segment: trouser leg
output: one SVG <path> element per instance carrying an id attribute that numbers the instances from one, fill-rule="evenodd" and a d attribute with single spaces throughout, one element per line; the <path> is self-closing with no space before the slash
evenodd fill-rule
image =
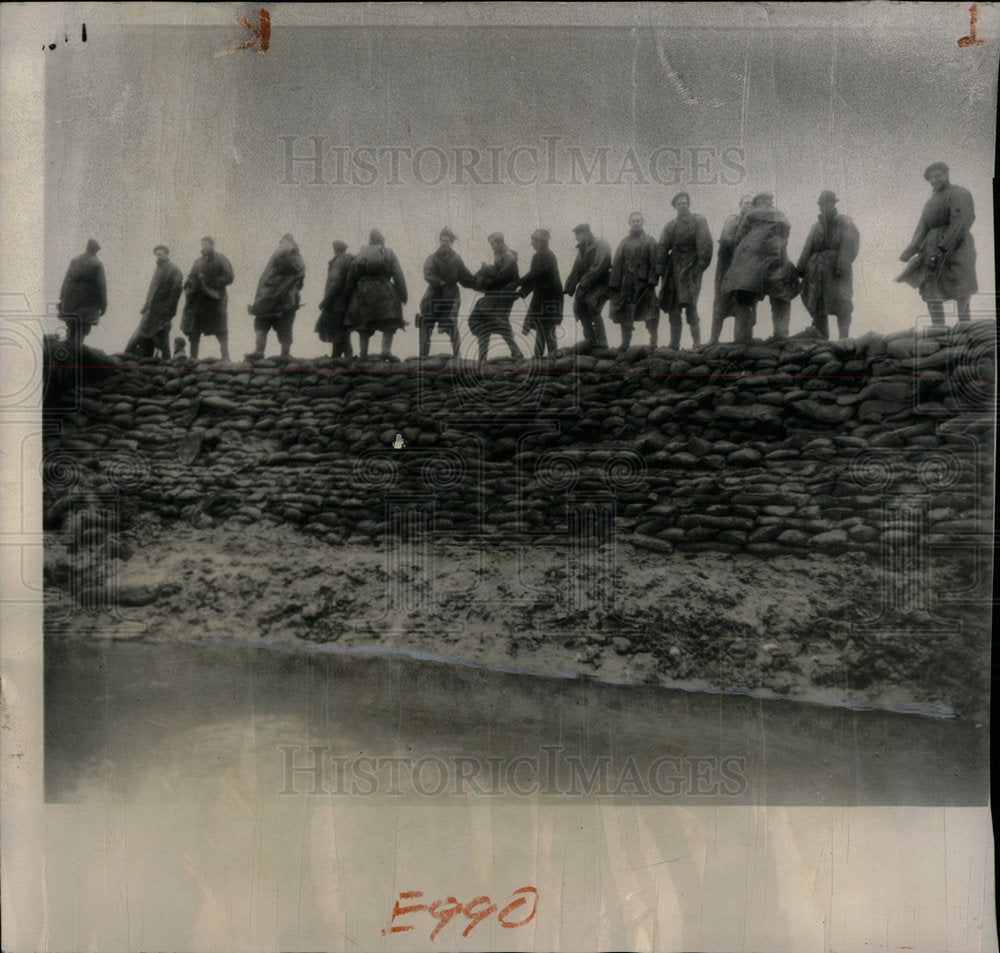
<path id="1" fill-rule="evenodd" d="M 824 312 L 817 311 L 812 314 L 812 327 L 818 331 L 824 340 L 829 340 L 829 334 L 828 315 Z"/>
<path id="2" fill-rule="evenodd" d="M 190 357 L 193 359 L 197 359 L 199 355 L 200 339 L 201 335 L 196 333 L 189 336 L 189 345 Z"/>
<path id="3" fill-rule="evenodd" d="M 449 329 L 449 335 L 452 351 L 452 356 L 457 359 L 459 357 L 461 341 L 457 324 L 453 322 Z"/>
<path id="4" fill-rule="evenodd" d="M 711 326 L 709 344 L 717 344 L 720 340 L 724 322 L 724 317 L 718 314 L 713 311 L 713 314 Z"/>
<path id="5" fill-rule="evenodd" d="M 658 342 L 658 338 L 659 316 L 656 317 L 648 321 L 647 324 L 650 342 L 649 345 L 651 351 L 656 349 Z"/>
<path id="6" fill-rule="evenodd" d="M 364 359 L 368 357 L 370 340 L 372 336 L 373 332 L 366 330 L 361 330 L 359 333 L 359 353 L 361 358 Z"/>
<path id="7" fill-rule="evenodd" d="M 225 362 L 230 362 L 230 357 L 228 347 L 228 334 L 218 335 L 218 338 L 220 349 L 221 360 Z"/>
<path id="8" fill-rule="evenodd" d="M 488 355 L 490 334 L 488 333 L 480 333 L 478 336 L 478 361 L 480 365 L 485 365 Z"/>
<path id="9" fill-rule="evenodd" d="M 691 335 L 693 347 L 699 347 L 701 343 L 700 328 L 700 318 L 696 304 L 692 303 L 687 308 L 687 321 Z"/>
<path id="10" fill-rule="evenodd" d="M 512 329 L 508 321 L 499 327 L 499 332 L 504 342 L 508 346 L 512 358 L 519 359 L 523 356 L 514 338 Z M 538 328 L 544 328 L 546 324 L 542 323 Z M 539 332 L 539 339 L 542 335 L 541 329 Z"/>
<path id="11" fill-rule="evenodd" d="M 931 319 L 931 324 L 937 326 L 943 326 L 945 322 L 943 301 L 927 301 L 926 303 Z"/>
<path id="12" fill-rule="evenodd" d="M 682 320 L 680 310 L 670 311 L 668 316 L 670 331 L 670 341 L 669 345 L 671 349 L 678 350 L 680 346 L 682 331 Z"/>
<path id="13" fill-rule="evenodd" d="M 789 336 L 790 314 L 790 301 L 772 298 L 771 299 L 771 306 L 774 336 L 777 339 L 784 339 Z"/>
<path id="14" fill-rule="evenodd" d="M 607 348 L 608 345 L 604 320 L 599 310 L 593 314 L 593 323 L 596 346 L 600 348 Z"/>
<path id="15" fill-rule="evenodd" d="M 422 358 L 428 357 L 429 353 L 431 334 L 431 327 L 425 318 L 420 328 L 419 335 L 419 356 Z"/>
<path id="16" fill-rule="evenodd" d="M 970 302 L 970 297 L 967 296 L 962 298 L 956 299 L 957 313 L 959 322 L 971 321 Z"/>
<path id="17" fill-rule="evenodd" d="M 735 327 L 734 342 L 738 344 L 749 344 L 752 339 L 752 331 L 754 323 L 754 297 L 741 293 L 736 296 L 734 308 L 735 314 Z"/>
<path id="18" fill-rule="evenodd" d="M 626 321 L 621 323 L 621 349 L 624 350 L 630 346 L 631 342 L 633 326 L 632 321 Z"/>
<path id="19" fill-rule="evenodd" d="M 382 343 L 381 356 L 386 358 L 391 356 L 391 346 L 394 335 L 394 331 L 382 331 Z"/>
<path id="20" fill-rule="evenodd" d="M 170 334 L 168 328 L 163 328 L 156 336 L 155 344 L 159 349 L 164 360 L 169 359 L 170 355 Z"/>
<path id="21" fill-rule="evenodd" d="M 555 356 L 557 347 L 556 336 L 556 328 L 554 323 L 547 323 L 543 325 L 545 335 L 549 356 Z"/>

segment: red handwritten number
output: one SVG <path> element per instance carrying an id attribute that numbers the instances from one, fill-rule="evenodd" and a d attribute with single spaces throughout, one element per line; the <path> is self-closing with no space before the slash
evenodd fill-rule
<path id="1" fill-rule="evenodd" d="M 433 902 L 429 905 L 422 904 L 400 905 L 400 901 L 421 898 L 424 894 L 420 891 L 400 892 L 394 906 L 388 930 L 383 928 L 381 934 L 405 932 L 414 929 L 413 925 L 393 925 L 398 917 L 424 910 L 437 922 L 428 939 L 434 942 L 438 934 L 461 912 L 470 922 L 461 935 L 466 938 L 478 924 L 498 911 L 498 905 L 485 895 L 477 897 L 465 904 L 452 896 Z M 537 888 L 526 886 L 513 891 L 512 900 L 498 913 L 498 921 L 503 928 L 517 928 L 530 922 L 536 915 L 538 896 Z M 515 922 L 506 919 L 512 912 L 527 904 L 529 894 L 533 900 L 530 914 Z"/>
<path id="2" fill-rule="evenodd" d="M 986 42 L 976 37 L 976 27 L 978 19 L 978 13 L 977 4 L 973 3 L 969 8 L 970 28 L 969 35 L 961 38 L 957 41 L 959 47 L 968 47 L 982 45 Z"/>
<path id="3" fill-rule="evenodd" d="M 491 902 L 489 896 L 482 896 L 474 899 L 467 904 L 464 909 L 464 915 L 472 921 L 463 932 L 462 937 L 468 936 L 472 929 L 497 910 L 497 906 Z M 478 912 L 474 912 L 474 907 L 482 904 L 487 904 L 486 908 Z"/>
<path id="4" fill-rule="evenodd" d="M 535 916 L 537 909 L 537 889 L 529 886 L 520 888 L 512 893 L 516 896 L 531 893 L 534 897 L 534 902 L 529 916 L 519 922 L 507 922 L 505 918 L 509 913 L 528 902 L 526 896 L 519 896 L 505 907 L 498 915 L 498 920 L 502 927 L 507 928 L 514 928 L 522 926 L 531 921 Z"/>
<path id="5" fill-rule="evenodd" d="M 449 897 L 444 900 L 439 900 L 434 902 L 427 908 L 430 915 L 440 921 L 430 935 L 430 940 L 434 941 L 437 935 L 451 920 L 455 916 L 463 910 L 463 904 L 454 897 Z M 440 906 L 445 903 L 452 904 L 452 908 L 438 912 Z"/>
<path id="6" fill-rule="evenodd" d="M 252 39 L 248 40 L 236 48 L 237 50 L 250 49 L 259 45 L 260 52 L 264 52 L 268 49 L 271 29 L 270 16 L 266 9 L 260 9 L 258 16 L 258 22 L 255 26 L 246 18 L 240 18 L 239 22 L 252 32 Z"/>

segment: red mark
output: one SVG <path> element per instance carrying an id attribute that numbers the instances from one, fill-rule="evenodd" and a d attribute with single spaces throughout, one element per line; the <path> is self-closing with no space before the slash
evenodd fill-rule
<path id="1" fill-rule="evenodd" d="M 392 917 L 390 921 L 390 932 L 394 933 L 401 932 L 405 932 L 414 929 L 414 925 L 400 926 L 395 926 L 391 925 L 393 920 L 400 916 L 413 912 L 427 909 L 426 905 L 421 904 L 404 907 L 400 907 L 399 903 L 399 899 L 412 899 L 424 896 L 421 891 L 412 891 L 410 892 L 401 892 L 394 906 Z M 382 929 L 382 935 L 386 935 L 386 930 Z"/>
<path id="2" fill-rule="evenodd" d="M 969 8 L 970 28 L 969 35 L 960 38 L 957 42 L 959 47 L 969 47 L 983 45 L 985 41 L 977 38 L 976 33 L 976 27 L 978 19 L 978 13 L 977 4 L 973 3 Z"/>
<path id="3" fill-rule="evenodd" d="M 266 9 L 260 9 L 258 17 L 258 24 L 254 25 L 246 18 L 240 18 L 239 22 L 253 33 L 253 37 L 236 48 L 238 50 L 251 49 L 259 45 L 260 52 L 266 51 L 269 45 L 271 24 L 270 23 L 270 15 Z"/>
<path id="4" fill-rule="evenodd" d="M 461 934 L 466 938 L 477 925 L 497 912 L 499 906 L 486 895 L 477 897 L 465 904 L 452 896 L 437 900 L 428 905 L 420 904 L 401 906 L 399 901 L 420 898 L 424 894 L 419 891 L 400 892 L 395 902 L 389 928 L 381 930 L 383 937 L 388 933 L 404 932 L 414 929 L 413 925 L 394 925 L 395 918 L 420 911 L 426 911 L 437 923 L 429 934 L 430 941 L 434 942 L 438 934 L 458 915 L 462 914 L 470 921 Z M 508 929 L 520 927 L 530 922 L 536 915 L 538 891 L 534 887 L 526 886 L 513 891 L 511 900 L 499 913 L 497 919 L 501 926 Z M 528 904 L 529 895 L 533 900 L 530 914 L 516 922 L 508 919 L 509 915 L 519 908 Z"/>
<path id="5" fill-rule="evenodd" d="M 433 942 L 438 934 L 450 921 L 455 916 L 463 911 L 463 904 L 454 897 L 449 897 L 444 900 L 439 900 L 434 902 L 427 908 L 430 915 L 439 921 L 437 925 L 430 935 L 430 940 Z M 440 910 L 441 904 L 452 904 L 450 909 Z"/>
<path id="6" fill-rule="evenodd" d="M 514 891 L 514 896 L 518 897 L 505 907 L 498 916 L 498 920 L 502 927 L 507 928 L 515 928 L 524 925 L 529 922 L 534 918 L 537 908 L 537 890 L 533 887 L 524 887 Z M 528 902 L 526 896 L 516 896 L 529 893 L 534 895 L 534 900 L 530 915 L 519 922 L 513 923 L 505 921 L 505 917 L 514 910 Z"/>

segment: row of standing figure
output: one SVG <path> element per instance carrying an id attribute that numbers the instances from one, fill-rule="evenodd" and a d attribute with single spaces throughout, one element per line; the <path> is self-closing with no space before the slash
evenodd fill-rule
<path id="1" fill-rule="evenodd" d="M 705 218 L 691 211 L 688 192 L 673 196 L 676 217 L 665 226 L 658 242 L 645 232 L 641 213 L 629 216 L 629 231 L 612 257 L 609 245 L 583 223 L 574 229 L 578 253 L 564 285 L 547 229 L 537 229 L 530 238 L 534 252 L 527 274 L 519 275 L 517 256 L 498 231 L 487 238 L 494 258 L 472 275 L 453 248 L 456 237 L 447 227 L 439 235 L 440 246 L 424 263 L 425 291 L 417 318 L 421 356 L 426 356 L 435 327 L 447 335 L 457 356 L 460 285 L 482 293 L 469 316 L 469 328 L 479 341 L 479 361 L 485 360 L 491 335 L 499 334 L 515 358 L 520 356 L 509 317 L 516 298 L 531 296 L 522 332 L 536 331 L 535 356 L 555 353 L 556 328 L 562 321 L 564 295 L 574 298 L 573 310 L 589 346 L 608 347 L 602 312 L 610 300 L 610 319 L 620 326 L 622 349 L 629 347 L 635 323 L 645 323 L 651 347 L 656 347 L 660 312 L 668 314 L 671 347 L 679 348 L 684 316 L 695 347 L 701 344 L 697 306 L 703 274 L 712 261 L 713 243 Z M 710 343 L 718 343 L 726 318 L 735 317 L 735 342 L 750 341 L 758 302 L 769 297 L 775 339 L 789 334 L 790 302 L 800 293 L 818 336 L 829 337 L 828 315 L 835 315 L 841 339 L 849 335 L 853 309 L 852 269 L 859 250 L 859 233 L 851 219 L 837 212 L 837 195 L 823 190 L 818 199 L 820 212 L 795 266 L 787 258 L 788 220 L 775 206 L 771 192 L 743 198 L 739 213 L 728 218 L 720 236 Z M 371 336 L 382 332 L 382 357 L 390 357 L 393 334 L 406 326 L 401 312 L 408 295 L 400 262 L 376 229 L 371 231 L 368 244 L 353 256 L 342 241 L 335 242 L 315 332 L 333 347 L 333 356 L 352 356 L 350 333 L 359 333 L 361 357 L 366 357 Z M 907 267 L 897 280 L 918 288 L 935 325 L 944 323 L 944 301 L 955 300 L 960 320 L 969 320 L 969 297 L 976 292 L 973 200 L 968 190 L 950 183 L 947 165 L 937 161 L 923 173 L 932 189 L 912 240 L 900 257 Z M 235 278 L 231 264 L 207 236 L 185 281 L 163 244 L 154 249 L 157 263 L 137 329 L 125 350 L 142 356 L 169 355 L 169 331 L 182 291 L 187 292 L 181 326 L 196 359 L 202 335 L 217 337 L 223 360 L 229 360 L 227 289 Z M 263 357 L 268 331 L 275 330 L 283 355 L 288 354 L 306 268 L 293 237 L 286 234 L 265 267 L 251 306 L 257 345 L 247 358 Z M 84 254 L 72 259 L 63 284 L 59 309 L 69 341 L 81 341 L 107 309 L 107 290 L 99 243 L 91 239 Z"/>

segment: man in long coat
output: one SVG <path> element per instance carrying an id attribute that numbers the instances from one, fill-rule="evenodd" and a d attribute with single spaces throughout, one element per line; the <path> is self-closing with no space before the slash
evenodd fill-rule
<path id="1" fill-rule="evenodd" d="M 417 322 L 419 330 L 419 353 L 421 358 L 428 357 L 431 338 L 435 325 L 449 337 L 454 359 L 459 357 L 460 340 L 457 322 L 460 303 L 459 285 L 469 288 L 474 286 L 476 280 L 452 246 L 457 236 L 447 227 L 440 232 L 438 249 L 426 259 L 423 271 L 427 289 L 421 301 Z"/>
<path id="2" fill-rule="evenodd" d="M 736 292 L 736 343 L 748 343 L 751 339 L 756 303 L 766 296 L 770 298 L 774 339 L 788 338 L 791 300 L 798 294 L 800 285 L 795 269 L 787 258 L 787 244 L 790 228 L 787 218 L 774 207 L 774 196 L 770 193 L 761 193 L 754 197 L 752 206 L 738 227 L 733 260 L 723 281 L 723 293 Z"/>
<path id="3" fill-rule="evenodd" d="M 670 329 L 670 347 L 676 350 L 680 347 L 682 328 L 681 311 L 685 312 L 694 347 L 700 346 L 700 321 L 697 309 L 703 274 L 711 262 L 713 250 L 712 240 L 706 219 L 690 211 L 690 196 L 686 191 L 674 196 L 671 203 L 677 211 L 676 217 L 666 224 L 659 241 L 660 267 L 663 273 L 663 283 L 659 299 L 660 309 L 668 314 Z"/>
<path id="4" fill-rule="evenodd" d="M 405 278 L 398 260 L 393 251 L 385 246 L 385 239 L 376 228 L 369 233 L 369 243 L 359 250 L 348 271 L 348 306 L 345 322 L 345 328 L 358 331 L 360 340 L 360 358 L 367 359 L 370 338 L 377 330 L 382 332 L 382 360 L 392 360 L 391 346 L 394 333 L 405 327 L 401 309 L 408 299 Z"/>
<path id="5" fill-rule="evenodd" d="M 610 293 L 608 288 L 612 259 L 610 248 L 606 242 L 594 236 L 589 224 L 580 224 L 573 229 L 577 244 L 577 255 L 565 285 L 564 294 L 574 298 L 574 315 L 581 325 L 586 343 L 592 347 L 607 348 L 607 341 L 604 323 L 601 313 Z"/>
<path id="6" fill-rule="evenodd" d="M 248 312 L 254 316 L 255 351 L 245 356 L 249 359 L 259 359 L 264 357 L 267 335 L 271 329 L 275 330 L 280 345 L 282 358 L 289 356 L 293 338 L 292 329 L 296 312 L 300 306 L 300 291 L 304 283 L 305 265 L 293 236 L 287 233 L 281 238 L 277 248 L 270 258 L 259 280 L 253 304 L 248 307 Z"/>
<path id="7" fill-rule="evenodd" d="M 106 278 L 103 263 L 96 257 L 101 245 L 91 238 L 87 243 L 85 252 L 72 259 L 65 275 L 61 290 L 58 317 L 67 325 L 67 343 L 80 344 L 92 328 L 106 312 L 107 302 Z"/>
<path id="8" fill-rule="evenodd" d="M 732 262 L 736 244 L 736 236 L 743 217 L 752 206 L 752 196 L 746 195 L 741 198 L 739 213 L 729 216 L 724 224 L 719 240 L 714 282 L 715 296 L 713 303 L 713 313 L 709 344 L 718 344 L 721 336 L 723 324 L 726 318 L 736 315 L 735 293 L 731 292 L 725 293 L 722 289 L 725 276 Z"/>
<path id="9" fill-rule="evenodd" d="M 519 266 L 516 252 L 507 247 L 503 233 L 496 232 L 489 235 L 487 239 L 493 254 L 493 263 L 484 262 L 474 277 L 474 288 L 483 293 L 473 307 L 468 322 L 470 331 L 478 338 L 478 362 L 481 367 L 487 358 L 491 334 L 499 334 L 509 349 L 513 359 L 520 359 L 523 355 L 515 341 L 510 320 L 510 312 L 518 296 Z"/>
<path id="10" fill-rule="evenodd" d="M 204 335 L 215 336 L 219 342 L 222 361 L 228 362 L 228 303 L 227 288 L 234 280 L 233 268 L 227 257 L 215 251 L 214 240 L 208 236 L 201 240 L 201 256 L 194 262 L 184 285 L 186 297 L 181 329 L 191 342 L 190 358 L 198 359 L 200 338 Z"/>
<path id="11" fill-rule="evenodd" d="M 536 334 L 534 357 L 540 360 L 546 353 L 552 358 L 556 353 L 555 328 L 562 323 L 564 296 L 556 255 L 549 248 L 550 232 L 542 227 L 531 234 L 531 244 L 534 251 L 529 270 L 519 281 L 520 294 L 523 299 L 530 293 L 531 297 L 522 330 L 526 334 L 533 330 Z"/>
<path id="12" fill-rule="evenodd" d="M 350 340 L 350 332 L 343 326 L 347 307 L 347 275 L 353 256 L 347 252 L 347 244 L 338 240 L 333 242 L 334 257 L 329 260 L 324 295 L 320 305 L 320 314 L 315 329 L 321 341 L 332 344 L 332 357 L 353 357 L 353 352 Z"/>
<path id="13" fill-rule="evenodd" d="M 978 289 L 975 271 L 976 251 L 970 229 L 975 219 L 973 198 L 968 190 L 950 183 L 948 166 L 936 161 L 925 170 L 924 177 L 931 184 L 932 194 L 925 205 L 911 243 L 900 256 L 900 261 L 910 262 L 898 280 L 919 289 L 922 298 L 927 304 L 933 324 L 944 325 L 944 301 L 955 299 L 959 321 L 970 321 L 969 299 Z"/>
<path id="14" fill-rule="evenodd" d="M 656 348 L 659 312 L 655 288 L 659 279 L 659 255 L 656 239 L 644 232 L 644 219 L 641 213 L 635 212 L 629 216 L 629 233 L 616 249 L 609 280 L 612 320 L 620 326 L 622 339 L 621 350 L 625 351 L 630 346 L 634 323 L 645 322 L 649 330 L 651 351 Z"/>
<path id="15" fill-rule="evenodd" d="M 837 317 L 839 339 L 848 338 L 853 310 L 852 266 L 859 249 L 859 233 L 851 218 L 837 213 L 837 196 L 831 191 L 825 190 L 819 196 L 818 203 L 820 211 L 818 220 L 809 233 L 797 265 L 797 272 L 803 278 L 802 289 L 803 302 L 813 321 L 813 326 L 825 339 L 829 339 L 828 315 L 833 314 Z"/>
<path id="16" fill-rule="evenodd" d="M 170 260 L 168 247 L 161 244 L 154 248 L 156 264 L 145 302 L 140 312 L 141 318 L 139 326 L 126 347 L 126 353 L 149 358 L 157 348 L 165 361 L 170 358 L 170 332 L 172 320 L 176 313 L 183 286 L 183 276 L 181 270 Z"/>

